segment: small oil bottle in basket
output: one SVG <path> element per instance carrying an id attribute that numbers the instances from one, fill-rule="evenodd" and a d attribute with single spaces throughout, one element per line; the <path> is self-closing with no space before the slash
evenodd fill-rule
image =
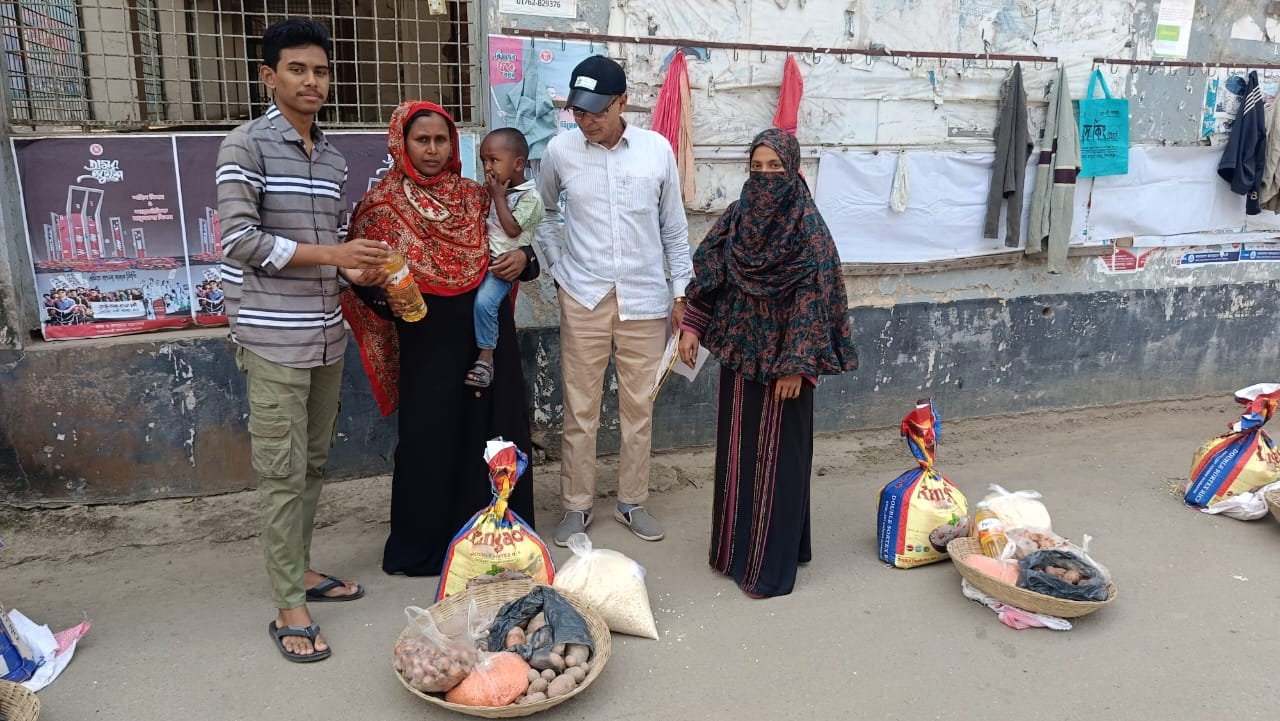
<path id="1" fill-rule="evenodd" d="M 999 558 L 1007 543 L 1007 538 L 1005 534 L 1002 522 L 994 512 L 990 510 L 986 502 L 978 502 L 977 507 L 977 512 L 974 517 L 974 523 L 977 538 L 984 556 L 995 558 Z"/>

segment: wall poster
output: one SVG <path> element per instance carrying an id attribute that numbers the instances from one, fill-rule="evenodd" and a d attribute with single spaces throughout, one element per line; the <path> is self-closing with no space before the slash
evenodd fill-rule
<path id="1" fill-rule="evenodd" d="M 11 148 L 21 191 L 28 244 L 32 260 L 43 336 L 48 340 L 110 336 L 186 327 L 226 325 L 227 320 L 220 271 L 222 248 L 214 176 L 221 134 L 128 136 L 66 136 L 13 139 Z M 326 134 L 348 161 L 349 175 L 346 193 L 350 208 L 390 169 L 385 132 L 334 132 Z M 464 174 L 475 179 L 475 137 L 462 139 Z"/>

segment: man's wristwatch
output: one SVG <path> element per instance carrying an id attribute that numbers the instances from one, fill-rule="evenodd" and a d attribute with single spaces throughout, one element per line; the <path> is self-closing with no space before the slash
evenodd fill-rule
<path id="1" fill-rule="evenodd" d="M 679 304 L 683 304 L 687 302 L 686 296 L 676 296 L 674 299 L 674 303 Z"/>

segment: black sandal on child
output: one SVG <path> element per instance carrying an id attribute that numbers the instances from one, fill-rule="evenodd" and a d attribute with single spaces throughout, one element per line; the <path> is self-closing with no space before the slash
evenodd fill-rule
<path id="1" fill-rule="evenodd" d="M 491 385 L 493 378 L 493 365 L 487 361 L 477 360 L 473 364 L 467 374 L 464 383 L 468 386 L 479 388 L 487 388 Z"/>

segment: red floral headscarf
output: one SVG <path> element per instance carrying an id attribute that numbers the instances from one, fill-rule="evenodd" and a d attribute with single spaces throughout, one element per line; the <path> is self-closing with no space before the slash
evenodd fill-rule
<path id="1" fill-rule="evenodd" d="M 394 165 L 384 178 L 366 194 L 355 209 L 347 237 L 381 240 L 405 256 L 430 309 L 430 296 L 458 296 L 478 286 L 488 265 L 489 251 L 486 223 L 490 202 L 488 193 L 478 184 L 461 176 L 458 133 L 454 120 L 441 106 L 423 101 L 405 101 L 393 112 L 388 135 L 388 150 Z M 394 323 L 378 316 L 349 291 L 343 295 L 343 311 L 361 348 L 365 369 L 382 413 L 387 416 L 398 407 L 399 347 Z M 454 153 L 444 171 L 425 179 L 414 167 L 408 155 L 405 138 L 409 125 L 425 112 L 441 115 L 449 126 Z"/>

